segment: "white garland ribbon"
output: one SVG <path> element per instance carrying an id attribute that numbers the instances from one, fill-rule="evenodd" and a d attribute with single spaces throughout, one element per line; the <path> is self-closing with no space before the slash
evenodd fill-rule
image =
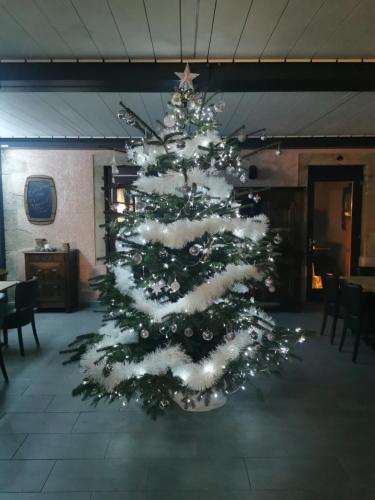
<path id="1" fill-rule="evenodd" d="M 103 386 L 106 391 L 112 392 L 120 382 L 136 377 L 140 377 L 146 374 L 151 375 L 158 375 L 165 374 L 168 370 L 172 371 L 173 375 L 180 378 L 185 386 L 196 391 L 202 391 L 213 386 L 225 373 L 228 363 L 238 358 L 243 350 L 252 345 L 255 341 L 250 336 L 250 330 L 242 330 L 237 332 L 233 340 L 225 342 L 212 351 L 210 355 L 199 362 L 193 363 L 191 359 L 182 349 L 179 345 L 160 348 L 148 354 L 139 362 L 117 362 L 113 364 L 108 376 L 103 376 L 103 369 L 106 364 L 105 358 L 99 360 L 104 353 L 97 350 L 119 343 L 125 344 L 134 342 L 134 336 L 128 330 L 121 332 L 112 321 L 105 326 L 107 333 L 102 340 L 86 352 L 81 359 L 81 365 L 87 377 Z M 266 321 L 272 322 L 271 317 L 252 308 L 249 315 L 262 315 Z M 119 341 L 122 335 L 122 342 Z"/>
<path id="2" fill-rule="evenodd" d="M 229 232 L 242 239 L 249 238 L 253 241 L 256 242 L 263 238 L 268 230 L 269 222 L 267 217 L 263 214 L 252 218 L 233 218 L 214 216 L 208 217 L 202 220 L 194 221 L 187 219 L 178 220 L 169 224 L 166 224 L 151 220 L 147 220 L 134 229 L 140 235 L 131 239 L 135 242 L 142 244 L 149 242 L 162 244 L 166 247 L 176 249 L 181 249 L 185 247 L 187 243 L 191 242 L 207 233 L 211 235 L 220 233 Z"/>
<path id="3" fill-rule="evenodd" d="M 130 267 L 115 266 L 113 269 L 115 276 L 116 286 L 121 293 L 128 295 L 133 299 L 135 308 L 151 317 L 156 322 L 161 322 L 166 315 L 173 314 L 182 313 L 190 315 L 208 308 L 214 301 L 222 296 L 225 292 L 233 287 L 235 283 L 246 281 L 252 279 L 259 281 L 262 279 L 263 275 L 255 266 L 246 264 L 239 265 L 229 264 L 223 272 L 214 274 L 207 282 L 200 285 L 175 302 L 168 302 L 161 304 L 157 301 L 151 300 L 146 298 L 143 291 L 136 287 Z"/>
<path id="4" fill-rule="evenodd" d="M 180 189 L 186 184 L 191 187 L 194 182 L 198 186 L 203 186 L 209 190 L 209 196 L 221 198 L 229 198 L 234 187 L 226 181 L 224 177 L 215 175 L 209 170 L 203 171 L 196 166 L 187 172 L 188 178 L 186 183 L 182 173 L 169 170 L 165 174 L 158 176 L 143 176 L 139 178 L 134 182 L 134 186 L 141 191 L 148 193 L 154 193 L 162 195 L 172 194 L 181 197 L 186 196 Z"/>

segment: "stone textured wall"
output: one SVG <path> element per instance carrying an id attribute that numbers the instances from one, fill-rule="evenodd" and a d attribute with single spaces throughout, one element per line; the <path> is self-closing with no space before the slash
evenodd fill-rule
<path id="1" fill-rule="evenodd" d="M 34 247 L 34 238 L 45 237 L 54 245 L 59 246 L 64 242 L 70 242 L 72 247 L 80 249 L 80 294 L 83 301 L 95 299 L 95 295 L 89 287 L 88 281 L 91 276 L 104 271 L 104 265 L 95 259 L 104 255 L 104 230 L 98 226 L 104 222 L 103 166 L 109 164 L 113 155 L 112 151 L 82 150 L 62 150 L 9 149 L 1 151 L 2 158 L 6 249 L 7 267 L 10 278 L 20 279 L 24 278 L 24 259 L 22 251 Z M 365 175 L 363 201 L 361 246 L 361 265 L 375 266 L 375 172 L 375 150 L 287 150 L 277 157 L 273 151 L 264 151 L 250 158 L 248 163 L 258 165 L 259 175 L 257 181 L 249 181 L 244 185 L 261 186 L 307 186 L 307 170 L 309 165 L 365 165 Z M 24 208 L 24 185 L 28 175 L 51 175 L 54 179 L 57 191 L 57 210 L 55 222 L 51 225 L 41 226 L 30 224 L 27 220 Z M 117 153 L 117 163 L 125 162 L 124 157 Z M 343 156 L 343 160 L 337 161 L 339 152 Z M 242 184 L 233 178 L 235 184 Z"/>
<path id="2" fill-rule="evenodd" d="M 23 250 L 34 248 L 34 239 L 42 237 L 47 239 L 53 246 L 60 247 L 63 242 L 69 242 L 72 248 L 77 248 L 80 252 L 80 295 L 82 301 L 91 300 L 94 296 L 88 284 L 88 279 L 98 271 L 95 252 L 94 186 L 93 179 L 93 151 L 53 150 L 37 150 L 7 149 L 2 152 L 2 160 L 5 228 L 6 262 L 10 279 L 24 279 L 24 261 Z M 24 207 L 24 189 L 26 178 L 30 175 L 50 175 L 54 179 L 57 192 L 57 211 L 54 223 L 49 225 L 35 225 L 28 222 Z"/>

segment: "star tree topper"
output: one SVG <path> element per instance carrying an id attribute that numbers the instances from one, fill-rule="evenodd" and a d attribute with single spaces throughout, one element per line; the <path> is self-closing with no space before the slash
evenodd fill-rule
<path id="1" fill-rule="evenodd" d="M 194 90 L 194 87 L 192 81 L 199 76 L 199 74 L 191 73 L 190 70 L 188 62 L 185 67 L 185 69 L 183 73 L 179 72 L 175 72 L 175 75 L 180 79 L 179 88 L 183 90 L 188 90 L 189 88 L 193 90 Z"/>

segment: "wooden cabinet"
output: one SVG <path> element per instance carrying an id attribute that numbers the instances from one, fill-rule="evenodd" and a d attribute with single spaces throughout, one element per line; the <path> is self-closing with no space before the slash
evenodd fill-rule
<path id="1" fill-rule="evenodd" d="M 65 309 L 68 313 L 78 306 L 79 263 L 79 254 L 78 250 L 72 250 L 68 252 L 39 252 L 33 251 L 25 252 L 25 258 L 26 280 L 36 276 L 39 278 L 37 307 L 41 309 Z"/>

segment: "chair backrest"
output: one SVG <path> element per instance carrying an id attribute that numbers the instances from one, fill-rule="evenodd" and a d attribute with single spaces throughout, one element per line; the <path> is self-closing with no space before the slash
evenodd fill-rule
<path id="1" fill-rule="evenodd" d="M 7 302 L 5 294 L 1 293 L 0 294 L 0 329 L 2 328 L 3 320 L 5 314 Z"/>
<path id="2" fill-rule="evenodd" d="M 15 306 L 17 310 L 31 308 L 35 306 L 36 300 L 37 295 L 38 281 L 37 277 L 33 277 L 32 279 L 18 283 L 17 282 L 15 293 Z"/>
<path id="3" fill-rule="evenodd" d="M 362 288 L 360 285 L 349 283 L 344 281 L 341 288 L 341 303 L 344 308 L 346 314 L 350 316 L 361 316 L 362 294 Z"/>
<path id="4" fill-rule="evenodd" d="M 337 303 L 339 297 L 339 293 L 341 281 L 337 276 L 328 273 L 324 273 L 322 277 L 323 285 L 324 297 L 325 303 Z"/>

